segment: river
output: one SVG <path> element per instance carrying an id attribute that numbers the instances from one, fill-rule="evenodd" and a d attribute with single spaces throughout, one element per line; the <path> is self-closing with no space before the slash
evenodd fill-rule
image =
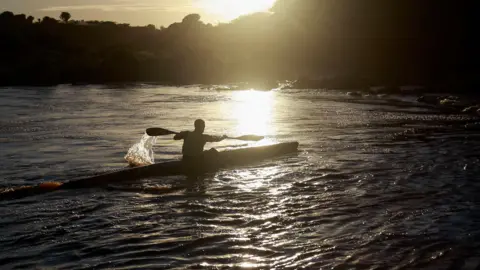
<path id="1" fill-rule="evenodd" d="M 341 91 L 316 90 L 240 91 L 214 91 L 201 86 L 167 87 L 142 85 L 115 87 L 89 85 L 34 88 L 0 88 L 0 189 L 41 183 L 47 181 L 67 181 L 123 168 L 127 165 L 124 157 L 129 148 L 139 141 L 147 127 L 162 127 L 179 131 L 193 128 L 193 120 L 205 118 L 207 134 L 236 136 L 250 134 L 267 136 L 261 143 L 300 141 L 299 152 L 248 166 L 220 171 L 182 189 L 173 188 L 186 180 L 182 177 L 160 177 L 104 188 L 59 191 L 13 200 L 0 201 L 0 268 L 113 269 L 222 269 L 227 268 L 268 269 L 473 269 L 480 265 L 480 198 L 479 166 L 480 132 L 461 129 L 466 121 L 476 121 L 465 116 L 441 114 L 416 102 L 414 96 L 350 96 Z M 154 148 L 156 163 L 179 158 L 182 144 L 167 137 L 159 137 Z M 222 150 L 256 144 L 230 140 L 206 146 Z M 158 193 L 148 191 L 158 187 L 173 187 L 172 192 Z"/>

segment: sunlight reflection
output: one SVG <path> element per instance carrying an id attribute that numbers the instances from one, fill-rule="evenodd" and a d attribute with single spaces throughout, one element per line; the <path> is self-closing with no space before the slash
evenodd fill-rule
<path id="1" fill-rule="evenodd" d="M 252 268 L 265 267 L 268 265 L 264 264 L 248 262 L 243 262 L 239 264 L 238 267 L 243 268 Z"/>
<path id="2" fill-rule="evenodd" d="M 233 108 L 229 108 L 234 121 L 236 121 L 236 133 L 241 134 L 248 134 L 267 135 L 275 133 L 273 123 L 275 99 L 275 92 L 263 92 L 251 90 L 249 91 L 244 91 L 234 92 L 232 98 L 234 102 Z"/>
<path id="3" fill-rule="evenodd" d="M 259 189 L 263 188 L 267 188 L 271 180 L 275 178 L 275 176 L 280 172 L 279 167 L 275 166 L 274 167 L 270 167 L 259 169 L 254 171 L 250 169 L 242 171 L 237 172 L 236 174 L 238 178 L 239 182 L 238 187 L 242 192 L 252 192 Z"/>

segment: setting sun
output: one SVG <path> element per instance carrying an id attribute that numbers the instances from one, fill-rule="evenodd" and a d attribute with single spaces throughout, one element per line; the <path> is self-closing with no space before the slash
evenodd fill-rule
<path id="1" fill-rule="evenodd" d="M 220 16 L 226 20 L 231 20 L 243 15 L 257 12 L 268 11 L 272 6 L 276 0 L 201 0 L 199 4 L 201 8 L 207 12 L 212 14 L 216 14 Z"/>

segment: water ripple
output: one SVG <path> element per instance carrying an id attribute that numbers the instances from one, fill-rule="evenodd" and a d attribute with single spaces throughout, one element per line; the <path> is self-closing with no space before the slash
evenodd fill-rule
<path id="1" fill-rule="evenodd" d="M 111 269 L 225 269 L 232 268 L 273 269 L 476 269 L 480 264 L 480 208 L 478 175 L 480 171 L 478 155 L 480 132 L 464 127 L 479 120 L 468 116 L 443 114 L 418 104 L 410 97 L 383 97 L 346 98 L 344 93 L 324 90 L 271 92 L 272 118 L 268 138 L 274 141 L 300 140 L 301 148 L 299 154 L 261 162 L 252 166 L 229 169 L 192 181 L 179 177 L 151 178 L 129 184 L 112 185 L 107 188 L 61 191 L 14 200 L 0 202 L 0 268 Z M 123 168 L 125 152 L 143 135 L 145 127 L 158 125 L 176 130 L 189 129 L 192 119 L 201 116 L 207 120 L 209 133 L 236 134 L 239 119 L 225 111 L 244 102 L 246 93 L 207 91 L 195 86 L 185 88 L 149 87 L 144 86 L 121 88 L 93 86 L 79 88 L 62 86 L 45 89 L 3 89 L 0 111 L 5 118 L 0 121 L 0 137 L 4 159 L 0 162 L 1 188 L 9 188 L 46 181 L 66 180 Z M 159 161 L 177 159 L 181 145 L 166 138 L 159 138 L 155 150 Z M 221 150 L 248 144 L 229 141 L 215 146 Z"/>

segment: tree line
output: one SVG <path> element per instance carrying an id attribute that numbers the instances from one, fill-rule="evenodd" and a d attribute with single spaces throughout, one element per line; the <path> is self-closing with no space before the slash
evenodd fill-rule
<path id="1" fill-rule="evenodd" d="M 441 82 L 455 84 L 478 85 L 478 25 L 479 4 L 472 0 L 457 1 L 449 0 L 404 0 L 400 1 L 366 0 L 278 0 L 269 12 L 252 14 L 240 17 L 228 23 L 214 25 L 203 23 L 199 14 L 190 14 L 181 21 L 159 29 L 152 25 L 140 27 L 106 21 L 77 21 L 67 12 L 60 13 L 59 19 L 47 17 L 36 19 L 30 16 L 8 12 L 0 13 L 0 85 L 51 85 L 63 83 L 103 83 L 152 82 L 165 84 L 220 83 L 240 81 L 276 80 L 310 78 L 338 78 L 339 83 L 348 81 L 351 85 L 368 84 L 428 84 Z"/>

